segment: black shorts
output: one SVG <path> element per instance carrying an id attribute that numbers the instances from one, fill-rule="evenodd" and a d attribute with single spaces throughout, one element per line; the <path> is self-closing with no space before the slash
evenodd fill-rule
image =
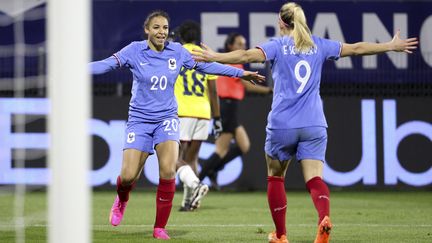
<path id="1" fill-rule="evenodd" d="M 239 100 L 233 99 L 224 98 L 220 98 L 220 111 L 222 120 L 222 124 L 223 128 L 222 132 L 234 134 L 237 127 L 241 126 L 240 125 L 238 121 L 237 115 L 238 111 L 238 106 Z"/>

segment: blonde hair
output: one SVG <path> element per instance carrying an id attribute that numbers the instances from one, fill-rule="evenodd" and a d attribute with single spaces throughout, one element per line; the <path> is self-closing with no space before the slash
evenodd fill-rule
<path id="1" fill-rule="evenodd" d="M 305 15 L 301 6 L 295 3 L 286 3 L 280 8 L 279 15 L 280 19 L 285 26 L 292 29 L 292 34 L 294 41 L 296 50 L 299 52 L 306 52 L 310 51 L 313 46 L 315 45 L 313 41 L 311 36 L 311 32 L 307 24 Z"/>

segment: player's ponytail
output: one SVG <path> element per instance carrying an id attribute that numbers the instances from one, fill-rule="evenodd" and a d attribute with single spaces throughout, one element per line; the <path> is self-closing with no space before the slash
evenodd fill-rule
<path id="1" fill-rule="evenodd" d="M 315 45 L 311 37 L 311 32 L 307 24 L 305 15 L 301 6 L 295 3 L 285 3 L 281 8 L 279 13 L 280 15 L 280 19 L 285 26 L 292 29 L 292 34 L 294 41 L 296 50 L 299 52 L 307 52 Z"/>

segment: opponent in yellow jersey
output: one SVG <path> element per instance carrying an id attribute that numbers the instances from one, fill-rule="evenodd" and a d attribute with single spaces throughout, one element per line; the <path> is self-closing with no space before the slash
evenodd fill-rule
<path id="1" fill-rule="evenodd" d="M 212 108 L 210 104 L 217 102 L 215 83 L 217 76 L 205 74 L 195 70 L 187 69 L 183 67 L 176 81 L 175 88 L 175 94 L 178 105 L 178 117 L 188 117 L 210 119 Z M 183 45 L 190 53 L 194 49 L 200 49 L 199 46 L 191 43 L 187 43 Z M 213 110 L 218 110 L 215 106 Z M 212 99 L 212 103 L 209 97 L 209 95 Z"/>
<path id="2" fill-rule="evenodd" d="M 198 154 L 202 141 L 207 141 L 210 124 L 210 120 L 213 116 L 214 124 L 214 130 L 219 134 L 222 130 L 222 125 L 220 117 L 219 104 L 216 89 L 216 76 L 208 75 L 199 72 L 195 70 L 182 69 L 175 83 L 175 94 L 178 105 L 178 114 L 180 122 L 180 138 L 181 146 L 179 158 L 177 165 L 177 173 L 181 182 L 183 182 L 184 194 L 181 206 L 180 211 L 191 211 L 197 208 L 200 204 L 201 200 L 207 193 L 209 189 L 207 185 L 201 183 L 197 176 Z M 199 24 L 192 21 L 185 21 L 178 29 L 179 36 L 185 48 L 192 52 L 193 49 L 201 47 L 195 44 L 199 42 L 201 33 Z"/>

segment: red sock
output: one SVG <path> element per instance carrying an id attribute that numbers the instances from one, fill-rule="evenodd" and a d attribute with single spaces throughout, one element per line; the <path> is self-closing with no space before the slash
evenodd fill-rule
<path id="1" fill-rule="evenodd" d="M 330 196 L 329 190 L 327 186 L 323 180 L 319 177 L 318 176 L 309 180 L 306 184 L 306 186 L 311 196 L 313 202 L 317 211 L 319 216 L 319 220 L 318 224 L 322 221 L 325 216 L 329 216 Z"/>
<path id="2" fill-rule="evenodd" d="M 282 235 L 286 235 L 286 227 L 285 223 L 286 217 L 287 199 L 284 184 L 284 178 L 272 176 L 268 176 L 267 179 L 268 183 L 267 194 L 269 207 L 271 212 L 272 216 L 276 229 L 276 234 L 279 239 Z"/>
<path id="3" fill-rule="evenodd" d="M 120 201 L 125 202 L 129 200 L 129 194 L 131 190 L 135 187 L 135 180 L 131 185 L 125 186 L 123 186 L 121 181 L 121 177 L 119 175 L 117 178 L 117 193 L 119 197 Z"/>
<path id="4" fill-rule="evenodd" d="M 154 228 L 165 228 L 166 225 L 169 217 L 172 206 L 172 202 L 174 197 L 175 189 L 175 178 L 171 179 L 164 179 L 160 178 L 156 196 L 156 218 L 154 226 Z"/>

